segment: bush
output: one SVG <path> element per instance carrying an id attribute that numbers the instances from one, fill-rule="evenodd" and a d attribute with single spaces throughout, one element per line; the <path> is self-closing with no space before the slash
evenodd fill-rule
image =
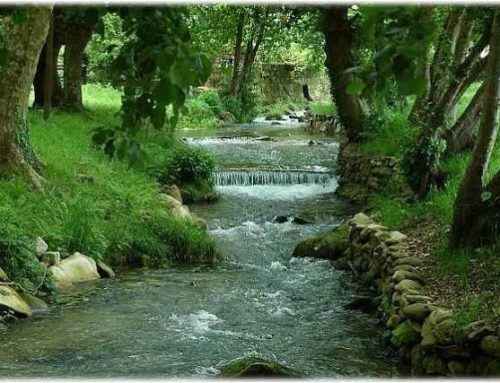
<path id="1" fill-rule="evenodd" d="M 35 255 L 33 241 L 29 239 L 17 228 L 2 219 L 0 222 L 0 266 L 12 280 L 18 283 L 25 289 L 33 293 L 39 289 L 46 291 L 54 291 L 54 285 L 53 281 Z"/>
<path id="2" fill-rule="evenodd" d="M 222 104 L 218 93 L 214 91 L 205 91 L 207 92 L 202 92 L 198 97 L 199 100 L 207 105 L 210 109 L 215 117 L 219 118 L 221 116 L 222 112 Z"/>
<path id="3" fill-rule="evenodd" d="M 211 154 L 203 148 L 192 148 L 183 144 L 174 148 L 172 155 L 163 166 L 159 179 L 160 183 L 165 184 L 176 184 L 179 186 L 187 184 L 201 184 L 206 182 L 213 183 L 213 172 L 215 167 L 215 163 Z"/>
<path id="4" fill-rule="evenodd" d="M 185 104 L 188 110 L 187 114 L 180 116 L 178 124 L 178 127 L 183 128 L 214 128 L 218 126 L 218 116 L 215 115 L 209 105 L 208 105 L 202 100 L 199 97 L 190 99 Z"/>
<path id="5" fill-rule="evenodd" d="M 90 256 L 99 261 L 103 259 L 107 246 L 106 239 L 102 232 L 101 223 L 96 211 L 91 200 L 79 195 L 77 197 L 63 204 L 61 209 L 62 217 L 61 221 L 63 229 L 63 237 L 64 239 L 63 248 L 70 253 L 78 251 Z"/>

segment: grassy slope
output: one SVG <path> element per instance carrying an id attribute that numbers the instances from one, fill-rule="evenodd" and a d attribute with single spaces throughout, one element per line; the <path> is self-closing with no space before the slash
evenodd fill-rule
<path id="1" fill-rule="evenodd" d="M 109 125 L 117 122 L 116 113 L 119 107 L 120 99 L 117 91 L 89 85 L 84 88 L 84 98 L 87 111 L 84 115 L 79 115 L 57 112 L 46 122 L 42 120 L 40 111 L 30 111 L 32 141 L 38 155 L 47 166 L 43 171 L 45 182 L 45 195 L 34 191 L 22 178 L 0 180 L 0 231 L 2 235 L 0 242 L 0 264 L 13 279 L 26 278 L 37 284 L 41 272 L 32 255 L 25 251 L 25 244 L 37 236 L 44 237 L 51 249 L 65 252 L 80 251 L 97 259 L 104 259 L 116 265 L 134 264 L 159 266 L 169 260 L 210 260 L 215 256 L 214 245 L 206 233 L 192 224 L 175 221 L 162 201 L 157 183 L 153 178 L 144 172 L 128 168 L 126 164 L 106 158 L 104 154 L 91 146 L 90 140 L 91 130 L 98 125 Z"/>

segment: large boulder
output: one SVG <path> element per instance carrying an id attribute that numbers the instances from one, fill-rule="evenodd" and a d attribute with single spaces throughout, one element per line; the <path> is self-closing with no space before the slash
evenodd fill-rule
<path id="1" fill-rule="evenodd" d="M 26 302 L 16 290 L 9 286 L 5 285 L 0 285 L 0 310 L 5 312 L 6 311 L 12 311 L 16 314 L 22 316 L 32 316 L 32 310 L 28 303 Z"/>
<path id="2" fill-rule="evenodd" d="M 99 279 L 100 277 L 97 268 L 96 262 L 91 258 L 80 253 L 77 252 L 62 261 L 59 266 L 55 266 L 49 267 L 56 282 L 57 287 L 62 288 L 71 286 L 73 283 Z"/>
<path id="3" fill-rule="evenodd" d="M 56 266 L 50 266 L 49 270 L 55 283 L 57 289 L 64 289 L 72 286 L 72 284 L 69 278 L 69 277 L 60 267 Z"/>
<path id="4" fill-rule="evenodd" d="M 297 371 L 273 361 L 269 361 L 256 356 L 248 356 L 233 361 L 222 368 L 219 376 L 227 378 L 254 377 L 283 377 L 298 378 L 302 376 Z"/>
<path id="5" fill-rule="evenodd" d="M 348 237 L 349 233 L 349 228 L 347 224 L 341 224 L 333 231 L 318 235 L 304 240 L 297 244 L 293 252 L 293 256 L 300 257 L 313 257 L 334 260 L 341 258 L 347 248 Z"/>
<path id="6" fill-rule="evenodd" d="M 192 217 L 188 207 L 184 205 L 173 197 L 167 194 L 163 194 L 162 196 L 173 217 L 177 219 L 184 220 L 192 220 Z"/>

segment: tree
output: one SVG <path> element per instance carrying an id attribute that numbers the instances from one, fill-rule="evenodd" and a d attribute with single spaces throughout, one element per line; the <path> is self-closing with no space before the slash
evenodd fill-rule
<path id="1" fill-rule="evenodd" d="M 348 16 L 348 6 L 334 6 L 326 9 L 324 22 L 326 59 L 325 63 L 331 82 L 331 92 L 338 111 L 341 122 L 346 131 L 349 142 L 355 142 L 360 140 L 363 127 L 364 114 L 363 109 L 362 102 L 359 95 L 348 91 L 348 87 L 354 83 L 354 76 L 346 70 L 355 66 L 353 60 L 353 31 Z"/>
<path id="2" fill-rule="evenodd" d="M 96 7 L 80 8 L 57 7 L 54 10 L 54 34 L 52 63 L 54 63 L 52 70 L 52 96 L 51 100 L 52 106 L 71 111 L 83 111 L 82 92 L 82 68 L 85 49 L 89 41 L 102 13 L 102 9 Z M 45 53 L 47 46 L 46 42 L 38 63 L 34 83 L 35 97 L 34 106 L 42 107 L 44 103 L 44 87 L 45 69 L 48 62 Z M 64 45 L 64 64 L 63 69 L 64 87 L 62 87 L 57 70 L 57 60 Z"/>
<path id="3" fill-rule="evenodd" d="M 102 146 L 106 154 L 123 159 L 128 159 L 130 164 L 135 164 L 140 158 L 141 151 L 139 137 L 140 132 L 151 126 L 159 130 L 166 125 L 171 128 L 169 134 L 173 131 L 179 117 L 179 113 L 188 111 L 184 106 L 189 88 L 193 86 L 200 86 L 210 75 L 210 63 L 207 57 L 196 51 L 191 44 L 191 37 L 186 22 L 186 9 L 170 7 L 155 8 L 149 7 L 129 7 L 117 9 L 123 21 L 123 30 L 130 38 L 122 47 L 112 66 L 113 80 L 114 86 L 123 89 L 120 115 L 122 123 L 118 126 L 108 127 L 104 126 L 97 128 L 93 136 L 93 143 Z M 168 112 L 167 107 L 172 108 Z"/>
<path id="4" fill-rule="evenodd" d="M 53 10 L 53 39 L 52 74 L 50 77 L 52 78 L 51 101 L 51 106 L 57 108 L 61 106 L 63 101 L 63 89 L 59 77 L 57 69 L 57 63 L 60 52 L 64 42 L 64 18 L 63 11 L 60 7 Z M 43 108 L 45 97 L 45 89 L 44 85 L 46 72 L 45 69 L 47 61 L 46 50 L 47 43 L 45 43 L 41 53 L 38 62 L 33 84 L 35 97 L 33 104 L 34 107 Z"/>
<path id="5" fill-rule="evenodd" d="M 450 237 L 450 248 L 455 249 L 466 247 L 472 248 L 485 242 L 491 242 L 497 233 L 500 216 L 500 172 L 496 173 L 490 182 L 486 184 L 486 176 L 492 151 L 494 147 L 498 130 L 498 105 L 500 101 L 500 11 L 495 10 L 492 26 L 490 30 L 488 65 L 486 75 L 484 92 L 484 109 L 476 142 L 463 178 L 461 182 L 455 203 L 453 220 Z"/>
<path id="6" fill-rule="evenodd" d="M 31 145 L 27 115 L 30 89 L 35 73 L 37 62 L 48 32 L 50 18 L 52 11 L 51 7 L 30 7 L 12 10 L 4 17 L 4 25 L 8 40 L 6 54 L 7 63 L 0 71 L 0 170 L 5 173 L 26 173 L 37 187 L 41 188 L 40 178 L 36 171 L 40 169 L 40 163 Z"/>
<path id="7" fill-rule="evenodd" d="M 404 167 L 409 184 L 414 191 L 421 197 L 425 197 L 433 184 L 441 178 L 440 159 L 446 147 L 446 142 L 443 138 L 453 140 L 459 137 L 464 137 L 462 133 L 446 132 L 449 122 L 449 118 L 458 102 L 467 89 L 475 82 L 479 80 L 486 66 L 486 58 L 481 55 L 488 42 L 491 19 L 491 11 L 482 9 L 471 9 L 467 7 L 455 7 L 450 10 L 443 27 L 443 31 L 436 45 L 430 72 L 430 86 L 424 98 L 417 98 L 409 118 L 409 122 L 417 126 L 419 133 L 414 143 L 405 155 Z M 477 99 L 468 111 L 469 117 L 464 121 L 457 122 L 457 126 L 451 128 L 464 130 L 463 123 L 471 118 L 479 116 L 476 109 L 479 105 Z M 481 33 L 471 34 L 472 24 Z M 449 142 L 450 146 L 461 146 L 460 142 Z"/>
<path id="8" fill-rule="evenodd" d="M 92 7 L 87 8 L 71 8 L 66 11 L 64 23 L 65 27 L 64 36 L 65 41 L 64 60 L 64 79 L 63 100 L 62 107 L 67 110 L 79 111 L 83 111 L 82 92 L 82 68 L 85 48 L 90 40 L 94 28 L 99 20 L 100 13 L 98 8 Z"/>

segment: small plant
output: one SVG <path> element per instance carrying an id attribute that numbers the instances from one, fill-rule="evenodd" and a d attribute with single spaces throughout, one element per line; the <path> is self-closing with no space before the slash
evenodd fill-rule
<path id="1" fill-rule="evenodd" d="M 481 302 L 479 298 L 474 295 L 470 293 L 465 293 L 465 299 L 459 307 L 453 311 L 453 318 L 452 336 L 457 340 L 461 340 L 463 337 L 462 331 L 461 331 L 463 327 L 482 318 L 483 311 L 481 306 Z"/>
<path id="2" fill-rule="evenodd" d="M 192 148 L 186 145 L 180 145 L 173 149 L 172 155 L 168 160 L 160 174 L 159 181 L 163 184 L 177 184 L 178 186 L 186 184 L 200 184 L 208 181 L 212 183 L 212 177 L 215 166 L 215 162 L 211 154 L 203 148 Z"/>

